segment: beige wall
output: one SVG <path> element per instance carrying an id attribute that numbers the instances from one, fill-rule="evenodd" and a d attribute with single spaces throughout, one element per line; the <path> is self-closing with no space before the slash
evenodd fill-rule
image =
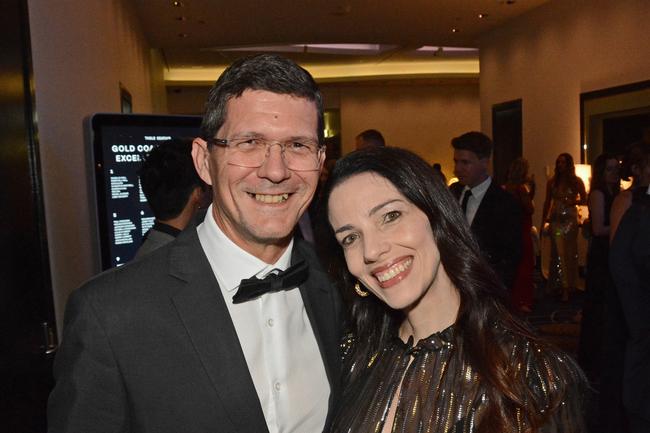
<path id="1" fill-rule="evenodd" d="M 167 105 L 170 114 L 199 115 L 202 115 L 204 110 L 204 106 L 210 87 L 202 86 L 188 86 L 186 87 L 174 86 L 167 89 Z M 214 77 L 216 82 L 218 77 Z"/>
<path id="2" fill-rule="evenodd" d="M 449 178 L 453 171 L 453 154 L 450 144 L 450 139 L 470 130 L 478 130 L 480 126 L 480 117 L 478 88 L 477 84 L 442 84 L 416 85 L 401 85 L 342 87 L 338 89 L 339 105 L 341 116 L 342 140 L 342 149 L 344 154 L 354 149 L 355 137 L 364 130 L 372 128 L 381 131 L 388 145 L 406 148 L 413 151 L 431 163 L 440 162 L 444 172 Z M 328 96 L 335 89 L 326 89 L 326 101 Z"/>
<path id="3" fill-rule="evenodd" d="M 131 2 L 127 0 L 74 0 L 58 1 L 54 6 L 50 0 L 28 0 L 29 9 L 36 106 L 51 270 L 56 315 L 60 330 L 64 304 L 69 293 L 98 270 L 98 259 L 95 255 L 95 230 L 88 189 L 89 175 L 87 160 L 88 143 L 84 136 L 83 120 L 94 112 L 120 112 L 120 83 L 131 92 L 134 112 L 152 112 L 149 47 L 140 29 L 139 23 Z"/>
<path id="4" fill-rule="evenodd" d="M 648 26 L 650 22 L 650 3 L 646 0 L 623 0 L 619 1 L 599 0 L 551 0 L 550 2 L 485 36 L 480 42 L 480 87 L 482 130 L 491 133 L 491 108 L 493 104 L 523 98 L 523 128 L 524 156 L 528 159 L 541 187 L 537 197 L 537 209 L 541 207 L 544 191 L 545 166 L 552 166 L 557 155 L 562 152 L 570 152 L 579 163 L 580 139 L 580 93 L 646 80 L 650 79 L 650 48 Z M 538 223 L 541 216 L 537 211 L 534 222 Z"/>

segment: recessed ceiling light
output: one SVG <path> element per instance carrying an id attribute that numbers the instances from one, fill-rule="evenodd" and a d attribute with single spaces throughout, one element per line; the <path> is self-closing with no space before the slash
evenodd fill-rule
<path id="1" fill-rule="evenodd" d="M 488 14 L 484 13 L 480 13 L 479 12 L 478 17 L 482 19 L 483 18 L 489 17 L 488 16 Z"/>
<path id="2" fill-rule="evenodd" d="M 453 33 L 457 33 L 459 30 L 456 28 L 452 28 L 451 31 Z"/>
<path id="3" fill-rule="evenodd" d="M 183 7 L 184 5 L 182 1 L 181 1 L 176 0 L 172 2 L 172 6 L 177 7 Z"/>
<path id="4" fill-rule="evenodd" d="M 377 55 L 397 48 L 397 45 L 369 44 L 305 44 L 295 45 L 272 46 L 240 47 L 220 48 L 204 49 L 207 51 L 250 51 L 273 52 L 317 53 L 322 54 L 338 54 L 361 55 Z"/>
<path id="5" fill-rule="evenodd" d="M 432 46 L 421 46 L 414 51 L 419 52 L 423 52 L 438 53 L 442 52 L 447 53 L 465 53 L 470 54 L 479 53 L 477 48 L 466 47 Z"/>

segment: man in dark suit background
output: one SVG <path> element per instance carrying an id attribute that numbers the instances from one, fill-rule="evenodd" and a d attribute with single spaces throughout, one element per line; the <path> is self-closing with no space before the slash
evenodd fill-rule
<path id="1" fill-rule="evenodd" d="M 640 186 L 632 189 L 632 203 L 621 219 L 610 245 L 610 268 L 616 287 L 616 291 L 620 300 L 628 333 L 625 345 L 625 357 L 623 371 L 623 404 L 625 409 L 629 433 L 640 433 L 647 432 L 650 425 L 650 363 L 650 186 Z M 650 174 L 650 146 L 646 146 L 645 174 Z"/>
<path id="2" fill-rule="evenodd" d="M 73 293 L 67 305 L 62 345 L 55 361 L 56 384 L 48 404 L 49 432 L 167 432 L 172 433 L 227 432 L 322 432 L 337 389 L 341 313 L 339 299 L 309 245 L 293 238 L 293 228 L 313 197 L 324 160 L 322 98 L 310 74 L 288 59 L 270 55 L 260 55 L 236 61 L 223 73 L 209 94 L 200 138 L 194 139 L 192 155 L 198 175 L 213 188 L 213 202 L 202 225 L 187 228 L 172 242 L 123 267 L 101 274 Z M 265 280 L 267 288 L 256 279 L 246 283 L 241 279 L 266 277 L 289 268 L 288 273 Z"/>
<path id="3" fill-rule="evenodd" d="M 522 244 L 521 234 L 522 210 L 513 197 L 494 182 L 488 172 L 493 145 L 489 137 L 479 132 L 469 132 L 451 140 L 454 151 L 454 173 L 459 181 L 450 186 L 451 191 L 458 198 L 483 255 L 500 277 L 507 288 L 512 289 L 517 267 L 521 258 Z"/>

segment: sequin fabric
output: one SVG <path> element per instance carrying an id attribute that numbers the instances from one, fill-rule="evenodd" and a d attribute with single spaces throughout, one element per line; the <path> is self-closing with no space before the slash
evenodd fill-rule
<path id="1" fill-rule="evenodd" d="M 550 224 L 549 228 L 551 240 L 551 256 L 548 285 L 549 289 L 563 288 L 576 289 L 578 277 L 578 252 L 577 248 L 578 224 L 578 210 L 575 204 L 577 200 L 578 192 L 574 187 L 569 187 L 554 188 L 552 192 L 552 202 L 550 212 Z"/>
<path id="2" fill-rule="evenodd" d="M 454 331 L 452 326 L 412 345 L 396 338 L 383 350 L 375 354 L 363 365 L 350 365 L 349 358 L 355 339 L 349 335 L 342 344 L 344 364 L 348 372 L 361 369 L 353 382 L 347 384 L 334 419 L 332 433 L 378 433 L 383 431 L 388 410 L 398 388 L 399 392 L 394 422 L 390 432 L 398 433 L 475 433 L 485 413 L 488 395 L 476 372 L 467 364 L 454 341 Z M 573 362 L 565 355 L 558 352 L 543 351 L 528 341 L 507 336 L 504 340 L 513 359 L 526 360 L 511 365 L 508 374 L 524 374 L 531 392 L 526 403 L 530 410 L 543 413 L 550 410 L 552 415 L 538 432 L 549 433 L 575 433 L 583 431 L 580 406 L 582 375 Z M 519 409 L 516 419 L 512 419 L 511 432 L 529 432 L 525 417 Z M 558 398 L 559 372 L 563 372 L 573 383 L 568 384 L 569 392 Z"/>

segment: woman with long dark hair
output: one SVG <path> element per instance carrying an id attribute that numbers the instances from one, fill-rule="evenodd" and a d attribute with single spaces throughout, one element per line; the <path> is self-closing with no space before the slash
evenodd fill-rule
<path id="1" fill-rule="evenodd" d="M 538 338 L 503 305 L 505 289 L 496 275 L 483 259 L 457 202 L 446 187 L 423 160 L 408 151 L 395 148 L 375 148 L 352 153 L 339 161 L 330 176 L 323 203 L 329 220 L 328 233 L 321 241 L 328 268 L 350 305 L 350 335 L 343 344 L 344 368 L 344 389 L 332 425 L 331 432 L 492 432 L 580 432 L 582 427 L 577 390 L 583 382 L 582 374 L 571 359 Z"/>
<path id="2" fill-rule="evenodd" d="M 627 335 L 622 309 L 609 268 L 609 255 L 610 213 L 613 203 L 620 190 L 619 162 L 615 155 L 606 153 L 598 156 L 593 162 L 588 201 L 591 233 L 587 257 L 586 287 L 582 313 L 578 354 L 578 361 L 592 384 L 599 390 L 598 404 L 602 410 L 597 411 L 597 423 L 603 432 L 617 431 L 623 424 L 622 387 L 622 373 L 624 360 L 625 342 Z"/>
<path id="3" fill-rule="evenodd" d="M 544 229 L 545 223 L 549 223 L 549 232 L 551 240 L 551 257 L 548 282 L 550 289 L 558 291 L 562 301 L 568 301 L 570 293 L 576 290 L 578 277 L 578 253 L 577 249 L 578 219 L 577 205 L 586 204 L 586 193 L 584 183 L 575 173 L 575 166 L 572 156 L 567 153 L 561 153 L 556 159 L 554 175 L 547 183 L 546 196 L 543 207 L 541 228 Z"/>
<path id="4" fill-rule="evenodd" d="M 620 189 L 619 163 L 616 157 L 610 154 L 601 154 L 593 162 L 588 200 L 590 227 L 590 236 L 587 257 L 587 268 L 585 298 L 582 315 L 578 361 L 591 381 L 597 383 L 600 375 L 601 354 L 605 317 L 605 309 L 614 307 L 611 302 L 606 302 L 611 291 L 614 295 L 615 291 L 608 264 L 609 258 L 609 240 L 610 220 L 609 215 L 613 201 Z"/>

